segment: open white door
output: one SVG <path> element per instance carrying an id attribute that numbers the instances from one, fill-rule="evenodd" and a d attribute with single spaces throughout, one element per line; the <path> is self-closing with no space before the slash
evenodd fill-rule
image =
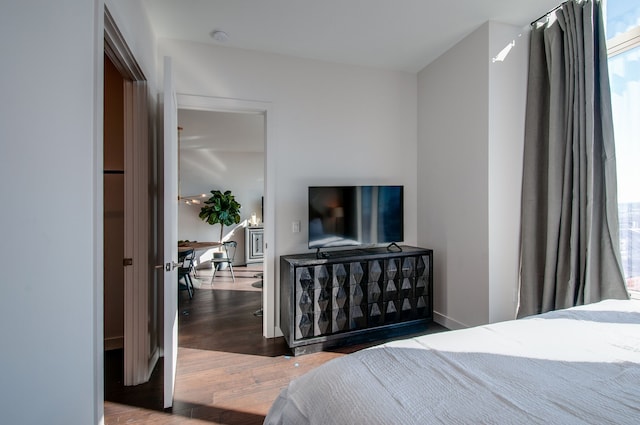
<path id="1" fill-rule="evenodd" d="M 173 85 L 171 59 L 170 57 L 164 57 L 164 93 L 163 97 L 164 133 L 164 268 L 164 393 L 164 408 L 171 407 L 173 402 L 178 346 L 177 272 L 175 269 L 177 265 L 177 207 L 178 195 L 177 188 L 178 184 L 177 167 L 178 154 L 177 139 L 178 130 L 177 117 L 177 103 Z"/>

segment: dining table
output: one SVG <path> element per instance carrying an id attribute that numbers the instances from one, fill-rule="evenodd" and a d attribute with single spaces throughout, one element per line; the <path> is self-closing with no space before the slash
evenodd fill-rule
<path id="1" fill-rule="evenodd" d="M 194 254 L 199 251 L 205 251 L 211 249 L 222 247 L 224 245 L 220 242 L 208 242 L 186 241 L 180 241 L 178 244 L 178 254 L 184 253 L 188 251 L 193 250 Z M 196 271 L 199 260 L 194 260 L 192 271 L 194 272 L 194 276 L 197 276 Z"/>
<path id="2" fill-rule="evenodd" d="M 223 244 L 220 242 L 199 242 L 195 241 L 193 242 L 188 241 L 184 242 L 178 242 L 178 252 L 184 252 L 192 249 L 195 251 L 217 248 L 221 247 Z"/>

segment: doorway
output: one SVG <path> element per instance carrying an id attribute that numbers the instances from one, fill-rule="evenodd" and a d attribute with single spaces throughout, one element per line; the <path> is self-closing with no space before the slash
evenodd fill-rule
<path id="1" fill-rule="evenodd" d="M 104 54 L 104 133 L 103 137 L 104 175 L 103 179 L 104 191 L 104 328 L 104 351 L 119 350 L 124 349 L 124 272 L 123 268 L 124 248 L 124 222 L 125 218 L 124 207 L 124 100 L 123 96 L 124 79 L 108 56 Z"/>
<path id="2" fill-rule="evenodd" d="M 104 10 L 104 119 L 103 152 L 104 226 L 103 230 L 104 248 L 104 309 L 103 322 L 105 351 L 114 350 L 118 351 L 123 363 L 122 382 L 126 385 L 135 385 L 147 381 L 159 356 L 158 330 L 160 325 L 158 305 L 158 279 L 151 263 L 155 251 L 157 230 L 157 200 L 149 196 L 149 187 L 156 177 L 152 159 L 154 151 L 149 132 L 148 93 L 146 79 L 125 42 L 108 10 Z"/>
<path id="3" fill-rule="evenodd" d="M 179 139 L 179 172 L 178 240 L 183 241 L 197 241 L 202 243 L 222 241 L 233 241 L 236 245 L 230 252 L 233 256 L 233 276 L 229 267 L 217 270 L 214 279 L 211 260 L 214 255 L 220 255 L 218 248 L 206 248 L 196 249 L 194 267 L 195 278 L 190 279 L 196 286 L 193 298 L 209 296 L 206 291 L 216 291 L 219 299 L 227 296 L 230 291 L 242 291 L 248 298 L 241 305 L 251 305 L 250 299 L 254 299 L 254 308 L 245 312 L 256 317 L 252 319 L 261 325 L 262 309 L 261 290 L 263 278 L 262 237 L 264 216 L 265 150 L 265 114 L 261 112 L 218 111 L 178 108 Z M 240 205 L 240 223 L 220 228 L 220 224 L 210 225 L 198 217 L 201 209 L 213 190 L 230 191 Z M 180 299 L 182 315 L 193 314 L 199 303 L 182 295 Z M 252 327 L 252 332 L 258 331 L 262 337 L 262 327 Z M 212 315 L 220 314 L 223 309 L 214 309 Z"/>
<path id="4" fill-rule="evenodd" d="M 262 331 L 263 337 L 270 338 L 276 337 L 275 314 L 276 309 L 275 282 L 274 274 L 275 268 L 275 260 L 273 254 L 275 246 L 274 240 L 275 210 L 272 200 L 275 195 L 275 169 L 269 164 L 275 164 L 274 154 L 275 150 L 275 139 L 273 135 L 273 127 L 271 123 L 273 115 L 273 104 L 265 102 L 191 95 L 177 94 L 177 101 L 179 110 L 187 110 L 229 113 L 237 118 L 238 114 L 258 115 L 262 117 L 263 161 L 264 166 L 263 171 L 263 196 L 260 200 L 260 207 L 255 206 L 256 211 L 252 210 L 256 204 L 250 204 L 252 209 L 244 212 L 248 214 L 261 211 L 263 216 L 261 221 L 264 225 L 263 240 L 263 277 L 262 300 L 263 311 L 262 322 Z"/>

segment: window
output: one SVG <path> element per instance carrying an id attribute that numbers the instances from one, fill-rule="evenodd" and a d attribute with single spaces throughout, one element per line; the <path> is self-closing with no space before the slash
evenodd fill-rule
<path id="1" fill-rule="evenodd" d="M 609 73 L 611 88 L 613 119 L 616 148 L 619 217 L 620 229 L 620 246 L 622 262 L 628 289 L 640 295 L 640 2 L 636 0 L 607 0 L 605 5 L 607 40 L 609 60 Z"/>

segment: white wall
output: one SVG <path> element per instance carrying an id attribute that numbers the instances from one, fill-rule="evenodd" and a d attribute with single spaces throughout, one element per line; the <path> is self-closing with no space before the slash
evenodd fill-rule
<path id="1" fill-rule="evenodd" d="M 3 200 L 0 212 L 0 259 L 3 271 L 1 279 L 3 294 L 0 298 L 0 338 L 2 342 L 0 369 L 0 414 L 4 424 L 94 424 L 102 414 L 102 408 L 95 398 L 101 390 L 102 365 L 97 361 L 96 348 L 102 341 L 102 326 L 98 319 L 101 309 L 96 292 L 101 290 L 101 234 L 97 233 L 96 219 L 101 216 L 101 180 L 97 182 L 96 167 L 101 161 L 102 100 L 101 85 L 102 50 L 96 47 L 100 42 L 102 1 L 71 0 L 61 3 L 44 0 L 4 4 L 0 16 L 0 51 L 3 65 L 0 86 L 4 105 L 0 114 L 0 195 Z"/>
<path id="2" fill-rule="evenodd" d="M 198 169 L 190 170 L 188 161 L 184 162 L 180 169 L 181 177 L 191 171 L 191 187 L 198 186 L 194 194 L 204 193 L 210 196 L 212 190 L 231 191 L 241 206 L 241 221 L 239 225 L 225 226 L 223 230 L 223 240 L 235 240 L 238 244 L 233 265 L 245 265 L 245 237 L 244 230 L 253 213 L 262 221 L 262 199 L 264 192 L 264 152 L 229 152 L 217 151 L 208 168 L 203 170 Z M 209 225 L 198 217 L 203 204 L 194 204 L 178 203 L 178 239 L 196 241 L 218 241 L 220 237 L 220 224 Z M 196 265 L 209 266 L 206 262 L 212 258 L 215 250 L 197 251 Z M 181 163 L 185 156 L 181 154 Z"/>
<path id="3" fill-rule="evenodd" d="M 269 121 L 275 135 L 268 143 L 267 149 L 275 153 L 275 209 L 275 258 L 285 254 L 307 251 L 307 186 L 314 184 L 400 184 L 405 186 L 405 239 L 410 245 L 417 242 L 416 165 L 416 75 L 302 59 L 230 48 L 171 40 L 159 40 L 160 54 L 173 57 L 176 92 L 181 93 L 270 102 L 273 106 L 273 121 Z M 298 220 L 302 223 L 301 233 L 291 233 L 291 223 Z"/>
<path id="4" fill-rule="evenodd" d="M 420 72 L 418 76 L 418 123 L 419 245 L 434 248 L 434 308 L 437 320 L 451 328 L 466 327 L 514 317 L 515 307 L 513 296 L 517 281 L 517 270 L 520 200 L 519 184 L 522 172 L 523 110 L 526 81 L 526 55 L 521 52 L 526 43 L 519 42 L 504 62 L 491 62 L 505 45 L 519 35 L 518 29 L 489 21 Z"/>
<path id="5" fill-rule="evenodd" d="M 102 200 L 102 69 L 103 1 L 70 0 L 63 3 L 37 0 L 4 5 L 0 18 L 0 51 L 4 60 L 0 86 L 4 106 L 0 115 L 0 196 L 5 200 L 0 211 L 0 257 L 3 264 L 2 288 L 4 293 L 0 300 L 0 337 L 2 341 L 2 360 L 0 364 L 0 409 L 3 423 L 46 424 L 92 424 L 102 421 L 102 236 L 101 232 Z M 152 60 L 149 74 L 153 77 L 156 62 Z M 154 53 L 154 44 L 144 47 Z M 35 267 L 25 268 L 26 262 Z"/>
<path id="6" fill-rule="evenodd" d="M 491 21 L 489 28 L 489 52 L 491 60 L 489 64 L 489 132 L 488 146 L 489 223 L 489 322 L 496 322 L 515 318 L 517 303 L 517 292 L 519 276 L 519 246 L 522 178 L 523 168 L 524 131 L 529 43 L 529 33 L 520 28 Z M 504 51 L 509 51 L 501 61 L 500 53 Z"/>
<path id="7" fill-rule="evenodd" d="M 419 225 L 420 245 L 434 249 L 434 310 L 446 319 L 443 324 L 450 327 L 462 327 L 485 322 L 488 315 L 488 189 L 487 185 L 488 83 L 488 26 L 484 25 L 424 69 L 418 75 L 418 139 Z"/>
<path id="8" fill-rule="evenodd" d="M 274 106 L 276 140 L 272 140 L 277 156 L 276 173 L 276 255 L 307 251 L 306 221 L 307 207 L 307 186 L 311 184 L 328 184 L 395 183 L 405 185 L 406 227 L 407 242 L 416 244 L 416 167 L 414 154 L 416 147 L 416 75 L 336 64 L 230 48 L 171 40 L 160 40 L 160 55 L 173 57 L 176 92 L 183 93 L 272 102 Z M 302 220 L 303 228 L 299 234 L 290 233 L 293 220 Z"/>
<path id="9" fill-rule="evenodd" d="M 202 176 L 203 183 L 193 195 L 200 193 L 211 195 L 210 190 L 231 190 L 236 199 L 241 205 L 241 220 L 243 221 L 251 218 L 252 212 L 256 213 L 258 218 L 262 219 L 261 202 L 264 191 L 264 154 L 256 152 L 216 152 L 215 161 L 211 162 L 210 170 L 205 170 L 201 172 L 194 171 Z M 178 214 L 179 218 L 178 225 L 178 236 L 179 240 L 218 241 L 220 233 L 220 225 L 209 225 L 198 217 L 202 205 L 188 205 L 180 203 Z M 222 232 L 226 235 L 231 229 L 226 225 Z M 186 172 L 187 163 L 181 167 L 181 173 Z M 206 171 L 211 171 L 211 175 L 208 179 Z"/>

